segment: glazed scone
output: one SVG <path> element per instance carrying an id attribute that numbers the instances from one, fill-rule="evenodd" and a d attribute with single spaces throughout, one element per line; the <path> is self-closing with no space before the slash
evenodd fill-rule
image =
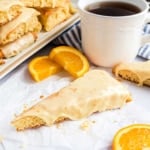
<path id="1" fill-rule="evenodd" d="M 9 58 L 14 56 L 18 54 L 26 48 L 30 46 L 31 45 L 36 41 L 37 37 L 36 33 L 30 33 L 30 32 L 26 34 L 20 38 L 15 41 L 10 43 L 3 46 L 0 46 L 0 59 L 3 58 Z"/>
<path id="2" fill-rule="evenodd" d="M 15 130 L 23 130 L 29 128 L 39 127 L 40 126 L 45 125 L 49 126 L 55 123 L 65 120 L 65 119 L 76 120 L 87 117 L 93 113 L 98 112 L 120 108 L 125 105 L 125 104 L 131 100 L 131 96 L 129 91 L 118 81 L 110 76 L 107 72 L 100 70 L 92 70 L 88 72 L 83 76 L 75 80 L 67 86 L 63 88 L 59 91 L 53 94 L 42 100 L 38 103 L 32 107 L 25 111 L 12 121 L 12 125 L 17 129 Z"/>
<path id="3" fill-rule="evenodd" d="M 64 6 L 66 2 L 71 1 L 69 0 L 20 0 L 26 7 L 39 8 L 46 8 L 44 7 L 51 8 L 60 7 Z"/>
<path id="4" fill-rule="evenodd" d="M 70 3 L 67 3 L 65 7 L 50 8 L 40 9 L 38 10 L 42 13 L 41 14 L 39 17 L 40 21 L 43 26 L 43 28 L 45 31 L 49 31 L 51 30 L 57 25 L 68 19 L 74 12 L 72 11 L 72 7 Z"/>
<path id="5" fill-rule="evenodd" d="M 40 15 L 40 13 L 34 9 L 30 8 L 23 8 L 22 12 L 17 18 L 6 24 L 0 28 L 0 44 L 1 46 L 16 40 L 20 38 L 24 35 L 29 32 L 33 32 L 37 33 L 40 32 L 41 28 L 41 24 L 38 19 L 38 15 Z"/>
<path id="6" fill-rule="evenodd" d="M 4 25 L 5 24 L 14 19 L 21 14 L 23 5 L 23 3 L 22 3 L 18 0 L 0 0 L 0 26 Z"/>
<path id="7" fill-rule="evenodd" d="M 124 79 L 137 83 L 141 86 L 144 85 L 150 86 L 150 59 L 149 61 L 141 62 L 124 63 L 123 63 L 116 65 L 113 69 L 113 73 L 117 76 L 115 77 L 119 77 L 119 76 Z"/>

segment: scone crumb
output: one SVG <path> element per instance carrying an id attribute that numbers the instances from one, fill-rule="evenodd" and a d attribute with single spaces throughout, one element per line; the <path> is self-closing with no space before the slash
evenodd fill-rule
<path id="1" fill-rule="evenodd" d="M 41 94 L 40 99 L 44 98 L 44 95 L 42 95 Z"/>
<path id="2" fill-rule="evenodd" d="M 80 129 L 86 131 L 84 130 L 88 130 L 91 126 L 91 125 L 95 123 L 94 119 L 93 121 L 89 120 L 85 120 L 80 126 Z"/>
<path id="3" fill-rule="evenodd" d="M 27 104 L 24 104 L 23 108 L 23 112 L 27 110 L 29 107 Z"/>

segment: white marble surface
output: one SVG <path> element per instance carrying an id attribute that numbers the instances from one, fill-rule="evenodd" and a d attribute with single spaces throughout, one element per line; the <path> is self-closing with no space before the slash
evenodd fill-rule
<path id="1" fill-rule="evenodd" d="M 55 125 L 51 127 L 42 127 L 37 129 L 27 130 L 23 132 L 16 132 L 10 123 L 14 117 L 14 114 L 18 113 L 22 110 L 25 105 L 29 106 L 35 103 L 40 100 L 40 96 L 46 96 L 52 93 L 69 84 L 73 79 L 70 75 L 64 72 L 61 73 L 48 78 L 42 82 L 36 83 L 32 80 L 29 74 L 27 69 L 27 65 L 30 60 L 36 56 L 42 55 L 46 55 L 49 53 L 51 46 L 49 45 L 33 56 L 22 64 L 0 81 L 0 115 L 1 113 L 0 122 L 0 150 L 53 150 L 110 150 L 113 137 L 117 130 L 127 125 L 134 123 L 150 123 L 150 88 L 146 87 L 139 87 L 135 84 L 127 81 L 121 82 L 127 86 L 132 94 L 133 101 L 129 103 L 120 110 L 109 111 L 95 114 L 87 118 L 77 121 L 68 121 L 61 123 L 59 127 Z M 83 123 L 88 122 L 89 127 L 85 131 L 80 128 Z M 104 68 L 100 68 L 106 70 L 110 73 L 110 70 Z M 136 59 L 139 61 L 144 61 L 140 59 Z M 96 123 L 92 123 L 93 120 Z"/>

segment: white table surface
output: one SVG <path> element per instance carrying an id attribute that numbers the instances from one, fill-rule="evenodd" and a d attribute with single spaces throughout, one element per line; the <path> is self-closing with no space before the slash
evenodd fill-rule
<path id="1" fill-rule="evenodd" d="M 120 110 L 109 111 L 102 113 L 95 114 L 89 117 L 79 121 L 70 121 L 62 123 L 59 128 L 55 125 L 51 127 L 43 127 L 36 129 L 31 130 L 27 130 L 23 132 L 16 132 L 14 128 L 10 124 L 15 114 L 21 111 L 25 105 L 31 106 L 35 103 L 40 100 L 40 95 L 46 96 L 54 92 L 67 85 L 71 82 L 73 78 L 68 74 L 64 72 L 61 73 L 48 78 L 41 82 L 37 83 L 32 80 L 28 72 L 27 67 L 28 62 L 33 58 L 37 56 L 43 55 L 47 55 L 51 48 L 50 44 L 45 47 L 39 52 L 27 60 L 10 73 L 4 78 L 0 82 L 0 135 L 0 150 L 16 150 L 21 149 L 30 150 L 34 149 L 41 150 L 91 150 L 109 150 L 111 146 L 111 142 L 114 135 L 117 130 L 122 127 L 129 124 L 136 123 L 150 123 L 150 88 L 146 87 L 138 87 L 136 84 L 125 81 L 121 83 L 128 87 L 133 97 L 133 102 L 129 103 L 124 107 Z M 96 123 L 90 126 L 87 131 L 84 131 L 79 128 L 84 121 L 88 121 L 93 119 Z M 146 61 L 137 57 L 136 61 Z M 110 71 L 109 69 L 101 68 L 105 70 Z"/>

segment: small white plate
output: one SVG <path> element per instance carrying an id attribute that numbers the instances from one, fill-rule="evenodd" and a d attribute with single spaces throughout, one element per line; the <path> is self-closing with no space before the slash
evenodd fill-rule
<path id="1" fill-rule="evenodd" d="M 63 32 L 74 24 L 79 20 L 79 14 L 77 13 L 70 18 L 64 22 L 55 27 L 54 29 L 48 32 L 40 32 L 37 41 L 28 48 L 22 51 L 21 53 L 14 57 L 10 58 L 6 60 L 5 64 L 1 65 L 0 66 L 0 79 L 1 79 L 10 72 L 14 69 L 24 61 L 31 56 L 37 52 L 46 45 L 58 36 Z"/>

